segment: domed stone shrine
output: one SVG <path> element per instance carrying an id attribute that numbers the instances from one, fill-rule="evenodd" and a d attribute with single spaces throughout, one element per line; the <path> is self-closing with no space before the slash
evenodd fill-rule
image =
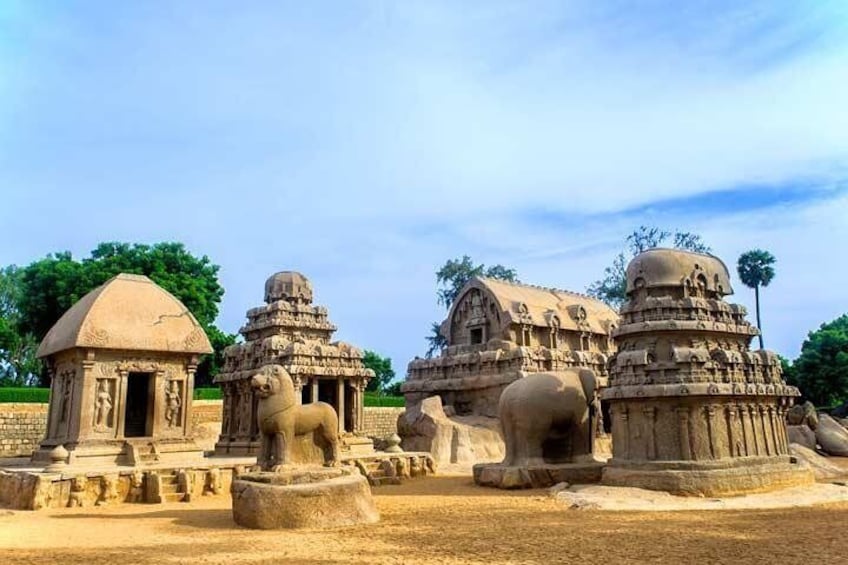
<path id="1" fill-rule="evenodd" d="M 68 463 L 135 465 L 150 456 L 161 462 L 181 460 L 189 453 L 200 456 L 202 452 L 190 437 L 194 374 L 201 354 L 212 353 L 212 348 L 200 324 L 180 301 L 145 276 L 120 274 L 86 295 L 70 308 L 49 331 L 39 346 L 37 355 L 45 360 L 52 379 L 46 436 L 32 460 L 39 462 L 50 461 L 50 451 L 61 445 L 68 450 Z"/>
<path id="2" fill-rule="evenodd" d="M 610 385 L 601 395 L 609 403 L 612 422 L 613 455 L 602 475 L 605 484 L 663 490 L 679 494 L 713 496 L 769 489 L 812 482 L 811 472 L 790 461 L 784 416 L 799 391 L 783 382 L 778 355 L 766 350 L 750 351 L 750 341 L 759 331 L 746 320 L 743 306 L 725 303 L 723 297 L 733 293 L 725 263 L 713 256 L 669 249 L 651 249 L 633 258 L 626 271 L 628 303 L 620 310 L 620 326 L 612 333 L 618 350 L 610 362 Z"/>
<path id="3" fill-rule="evenodd" d="M 224 401 L 222 431 L 215 448 L 216 456 L 258 454 L 260 443 L 257 416 L 258 398 L 250 384 L 250 378 L 265 365 L 281 365 L 292 377 L 297 400 L 301 405 L 320 400 L 334 406 L 339 418 L 338 427 L 345 451 L 373 452 L 372 441 L 359 436 L 363 426 L 364 393 L 368 380 L 374 376 L 373 371 L 364 367 L 360 350 L 344 342 L 331 342 L 332 334 L 338 329 L 329 321 L 326 307 L 313 305 L 313 288 L 309 280 L 298 272 L 284 271 L 272 275 L 265 283 L 265 305 L 247 311 L 248 322 L 240 331 L 245 341 L 226 348 L 223 370 L 215 379 L 222 389 Z"/>

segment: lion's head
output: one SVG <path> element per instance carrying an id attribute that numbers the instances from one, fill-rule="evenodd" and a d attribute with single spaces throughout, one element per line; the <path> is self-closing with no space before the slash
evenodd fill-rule
<path id="1" fill-rule="evenodd" d="M 282 365 L 264 365 L 251 379 L 250 384 L 260 398 L 268 398 L 272 396 L 281 394 L 287 396 L 294 397 L 294 390 L 291 377 Z"/>

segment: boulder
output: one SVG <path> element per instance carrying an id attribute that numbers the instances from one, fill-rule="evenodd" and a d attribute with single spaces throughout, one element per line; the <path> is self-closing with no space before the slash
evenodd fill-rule
<path id="1" fill-rule="evenodd" d="M 848 472 L 815 451 L 804 446 L 794 443 L 790 443 L 790 453 L 800 460 L 808 464 L 813 471 L 817 481 L 824 481 L 844 477 Z"/>
<path id="2" fill-rule="evenodd" d="M 439 396 L 433 396 L 423 400 L 418 406 L 406 410 L 398 419 L 398 432 L 402 439 L 402 448 L 406 451 L 429 451 L 438 466 L 453 464 L 470 465 L 479 462 L 500 461 L 504 455 L 504 445 L 500 432 L 498 419 L 479 416 L 447 416 Z"/>
<path id="3" fill-rule="evenodd" d="M 842 425 L 829 415 L 821 414 L 818 420 L 818 425 L 815 430 L 816 439 L 822 450 L 829 455 L 837 456 L 848 457 L 848 431 Z"/>
<path id="4" fill-rule="evenodd" d="M 810 450 L 815 450 L 817 442 L 816 437 L 816 433 L 806 425 L 787 425 L 787 434 L 790 444 L 796 444 L 804 447 Z"/>
<path id="5" fill-rule="evenodd" d="M 792 406 L 787 413 L 786 419 L 788 424 L 793 426 L 806 425 L 815 431 L 818 420 L 818 416 L 815 407 L 811 402 L 808 401 L 800 405 Z"/>

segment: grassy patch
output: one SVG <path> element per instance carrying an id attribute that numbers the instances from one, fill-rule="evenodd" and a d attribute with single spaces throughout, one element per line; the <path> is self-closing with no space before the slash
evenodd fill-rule
<path id="1" fill-rule="evenodd" d="M 4 387 L 0 389 L 0 403 L 48 403 L 50 388 L 22 387 Z"/>

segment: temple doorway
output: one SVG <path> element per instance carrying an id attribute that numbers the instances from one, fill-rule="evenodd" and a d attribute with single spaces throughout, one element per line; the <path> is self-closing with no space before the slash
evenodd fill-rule
<path id="1" fill-rule="evenodd" d="M 152 419 L 150 415 L 150 398 L 152 373 L 132 373 L 128 374 L 124 428 L 124 437 L 143 437 L 152 435 Z"/>

